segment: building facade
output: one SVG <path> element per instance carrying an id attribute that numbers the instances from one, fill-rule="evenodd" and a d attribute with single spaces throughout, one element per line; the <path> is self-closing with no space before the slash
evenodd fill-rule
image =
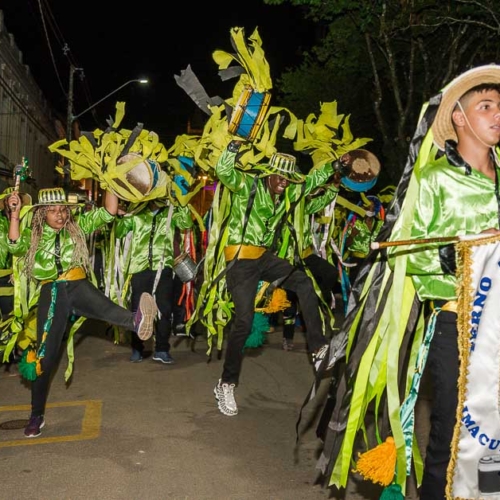
<path id="1" fill-rule="evenodd" d="M 30 174 L 29 178 L 22 186 L 22 190 L 30 193 L 35 201 L 38 189 L 52 187 L 59 179 L 54 167 L 59 158 L 48 150 L 48 146 L 59 138 L 56 130 L 64 130 L 31 74 L 28 66 L 23 63 L 23 53 L 17 48 L 13 35 L 6 31 L 3 13 L 0 9 L 0 192 L 14 184 L 15 166 L 21 164 L 24 158 L 28 162 Z"/>

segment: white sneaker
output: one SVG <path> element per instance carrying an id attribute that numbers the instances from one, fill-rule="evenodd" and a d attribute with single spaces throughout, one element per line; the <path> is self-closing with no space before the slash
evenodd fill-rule
<path id="1" fill-rule="evenodd" d="M 145 292 L 141 294 L 138 311 L 136 313 L 134 318 L 135 330 L 139 338 L 144 341 L 148 340 L 153 334 L 155 318 L 158 310 L 154 297 L 148 293 Z"/>
<path id="2" fill-rule="evenodd" d="M 324 344 L 323 346 L 319 348 L 316 352 L 312 354 L 312 358 L 314 369 L 317 372 L 329 361 L 324 359 L 327 358 L 329 351 L 329 344 Z M 327 364 L 326 369 L 328 369 L 329 368 Z"/>
<path id="3" fill-rule="evenodd" d="M 221 412 L 222 413 L 227 416 L 233 416 L 238 414 L 238 410 L 234 395 L 235 384 L 222 383 L 220 379 L 214 389 L 214 395 L 218 402 L 218 407 Z"/>

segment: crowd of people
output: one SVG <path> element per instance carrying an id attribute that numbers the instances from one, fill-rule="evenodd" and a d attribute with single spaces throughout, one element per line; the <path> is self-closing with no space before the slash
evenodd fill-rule
<path id="1" fill-rule="evenodd" d="M 114 191 L 106 190 L 102 206 L 84 210 L 76 203 L 69 203 L 63 188 L 40 189 L 37 204 L 19 190 L 10 188 L 2 194 L 0 224 L 0 309 L 4 337 L 16 318 L 14 295 L 21 297 L 36 317 L 35 335 L 25 349 L 14 348 L 1 359 L 6 364 L 17 361 L 20 374 L 31 383 L 31 414 L 24 433 L 29 439 L 41 435 L 51 376 L 68 332 L 75 332 L 74 318 L 93 318 L 129 331 L 132 363 L 143 361 L 144 342 L 154 336 L 153 361 L 168 365 L 175 363 L 169 348 L 172 329 L 187 322 L 173 319 L 179 296 L 175 291 L 175 260 L 180 251 L 176 235 L 193 229 L 195 221 L 188 204 L 173 204 L 171 197 L 155 198 L 127 211 Z M 224 261 L 223 276 L 227 293 L 231 297 L 233 313 L 227 326 L 222 372 L 213 389 L 219 411 L 227 417 L 239 414 L 235 394 L 243 364 L 245 343 L 252 329 L 257 295 L 263 281 L 284 289 L 289 302 L 282 309 L 284 351 L 292 350 L 298 313 L 303 321 L 305 338 L 315 378 L 339 366 L 338 339 L 333 334 L 335 299 L 343 273 L 350 273 L 349 294 L 345 299 L 347 319 L 341 331 L 357 334 L 364 321 L 348 322 L 359 311 L 375 258 L 370 245 L 378 236 L 389 239 L 395 235 L 395 216 L 385 225 L 385 212 L 394 214 L 394 205 L 385 208 L 375 195 L 363 196 L 359 203 L 366 213 L 335 222 L 340 228 L 338 245 L 344 251 L 335 260 L 318 250 L 314 217 L 333 205 L 342 187 L 342 173 L 331 160 L 304 172 L 300 170 L 296 155 L 275 149 L 271 156 L 246 169 L 240 162 L 246 140 L 236 136 L 222 150 L 214 169 L 215 178 L 231 195 L 222 237 L 216 241 Z M 420 166 L 412 208 L 410 236 L 416 239 L 483 233 L 500 234 L 499 160 L 496 147 L 500 140 L 500 68 L 486 65 L 459 76 L 442 94 L 428 127 L 435 145 L 425 164 Z M 424 247 L 416 246 L 404 253 L 406 275 L 412 280 L 419 306 L 432 321 L 432 335 L 425 364 L 434 385 L 430 434 L 422 480 L 421 499 L 446 499 L 447 475 L 458 406 L 457 385 L 460 366 L 456 304 L 457 264 L 453 244 Z M 324 474 L 332 474 L 349 420 L 350 388 L 357 380 L 358 368 L 365 351 L 362 346 L 341 374 L 332 379 L 327 419 L 338 429 L 331 438 L 324 432 L 328 446 L 322 466 Z M 108 226 L 115 240 L 127 241 L 122 286 L 114 296 L 104 284 L 98 284 L 90 262 L 87 235 Z M 400 253 L 389 251 L 388 268 L 395 270 Z M 197 300 L 207 300 L 207 288 Z M 404 195 L 400 190 L 394 197 L 399 202 Z"/>

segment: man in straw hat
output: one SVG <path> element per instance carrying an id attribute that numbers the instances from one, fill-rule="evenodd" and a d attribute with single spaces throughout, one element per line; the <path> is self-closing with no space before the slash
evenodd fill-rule
<path id="1" fill-rule="evenodd" d="M 380 413 L 387 412 L 390 430 L 385 419 L 379 418 L 376 423 L 379 433 L 389 435 L 386 442 L 359 458 L 356 471 L 391 490 L 400 494 L 390 498 L 403 498 L 401 491 L 413 466 L 418 480 L 422 481 L 420 496 L 422 500 L 442 500 L 448 497 L 452 443 L 457 416 L 462 414 L 458 406 L 459 357 L 457 318 L 457 283 L 454 245 L 433 244 L 390 246 L 390 242 L 435 239 L 481 233 L 499 233 L 499 166 L 496 148 L 500 140 L 500 65 L 486 65 L 469 70 L 455 79 L 426 104 L 410 146 L 408 160 L 378 240 L 387 239 L 389 258 L 377 252 L 371 253 L 360 270 L 352 291 L 348 310 L 338 336 L 343 342 L 338 349 L 332 345 L 329 353 L 340 361 L 347 352 L 345 367 L 331 386 L 331 405 L 326 405 L 321 421 L 327 423 L 320 431 L 325 445 L 317 464 L 324 474 L 330 474 L 329 484 L 344 488 L 352 465 L 347 456 L 354 458 L 356 434 L 366 421 L 368 409 L 375 400 Z M 413 438 L 415 417 L 414 410 L 424 366 L 434 389 L 431 413 L 431 426 L 423 471 Z"/>
<path id="2" fill-rule="evenodd" d="M 499 160 L 495 149 L 500 141 L 500 66 L 488 65 L 469 70 L 452 81 L 445 89 L 432 126 L 433 142 L 445 154 L 422 168 L 411 233 L 412 239 L 452 236 L 487 232 L 498 233 L 500 226 L 499 215 Z M 411 275 L 419 300 L 428 302 L 438 314 L 426 364 L 434 392 L 432 403 L 430 436 L 427 448 L 421 492 L 421 499 L 445 499 L 446 477 L 457 409 L 459 365 L 456 296 L 455 251 L 453 244 L 431 248 L 424 246 L 416 247 L 408 256 L 407 273 Z"/>
<path id="3" fill-rule="evenodd" d="M 85 235 L 114 220 L 118 207 L 118 197 L 110 192 L 106 193 L 105 206 L 76 216 L 72 212 L 72 204 L 68 203 L 63 188 L 40 189 L 37 205 L 33 207 L 31 224 L 20 232 L 20 196 L 15 192 L 9 199 L 8 205 L 12 215 L 8 233 L 10 252 L 23 260 L 21 268 L 29 283 L 33 281 L 41 287 L 37 307 L 37 344 L 35 348 L 25 350 L 19 368 L 22 375 L 31 382 L 31 416 L 24 432 L 27 438 L 39 436 L 45 423 L 44 414 L 49 388 L 51 374 L 57 363 L 67 325 L 71 315 L 100 320 L 136 331 L 141 338 L 148 339 L 153 333 L 153 323 L 157 308 L 153 297 L 146 293 L 142 295 L 138 310 L 134 313 L 117 305 L 86 278 L 91 266 Z"/>
<path id="4" fill-rule="evenodd" d="M 235 167 L 242 142 L 233 140 L 220 156 L 215 169 L 218 179 L 233 193 L 228 224 L 228 237 L 224 251 L 227 269 L 226 279 L 228 290 L 234 303 L 234 322 L 228 337 L 222 375 L 214 389 L 219 409 L 224 415 L 233 416 L 239 412 L 234 396 L 234 390 L 239 381 L 245 342 L 251 332 L 255 306 L 255 299 L 260 281 L 271 282 L 282 280 L 281 285 L 294 292 L 298 297 L 307 330 L 307 343 L 316 370 L 326 358 L 328 343 L 324 335 L 325 327 L 321 319 L 318 300 L 311 279 L 303 272 L 293 266 L 286 260 L 275 255 L 271 250 L 282 219 L 287 217 L 287 207 L 327 182 L 334 172 L 330 163 L 306 176 L 302 175 L 296 167 L 296 158 L 292 155 L 276 152 L 267 164 L 255 166 L 253 175 Z"/>

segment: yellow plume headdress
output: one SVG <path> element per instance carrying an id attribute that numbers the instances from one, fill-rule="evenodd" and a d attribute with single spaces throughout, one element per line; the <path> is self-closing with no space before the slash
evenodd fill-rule
<path id="1" fill-rule="evenodd" d="M 164 196 L 167 182 L 166 175 L 159 164 L 167 159 L 167 152 L 156 133 L 151 131 L 144 130 L 142 124 L 138 124 L 133 130 L 117 129 L 124 118 L 125 102 L 117 102 L 116 107 L 117 112 L 114 121 L 106 131 L 97 129 L 90 133 L 83 133 L 81 137 L 68 143 L 66 139 L 57 141 L 49 146 L 49 150 L 69 159 L 71 179 L 77 180 L 88 178 L 96 179 L 100 184 L 101 188 L 110 190 L 123 200 L 137 202 Z M 62 167 L 55 167 L 59 172 L 64 173 Z"/>

